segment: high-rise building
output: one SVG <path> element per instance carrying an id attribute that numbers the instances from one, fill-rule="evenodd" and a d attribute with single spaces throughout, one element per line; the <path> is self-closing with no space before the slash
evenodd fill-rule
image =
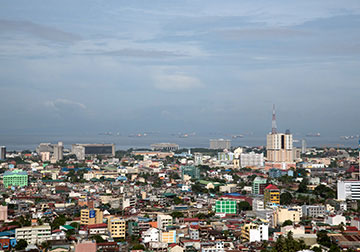
<path id="1" fill-rule="evenodd" d="M 80 224 L 83 225 L 99 224 L 103 223 L 103 212 L 99 209 L 95 208 L 93 209 L 82 209 L 80 212 L 81 216 L 80 220 Z"/>
<path id="2" fill-rule="evenodd" d="M 54 150 L 54 154 L 53 156 L 56 161 L 59 161 L 63 159 L 63 144 L 62 142 L 58 142 L 58 144 L 55 144 L 53 150 Z"/>
<path id="3" fill-rule="evenodd" d="M 279 133 L 277 132 L 276 123 L 275 110 L 275 106 L 273 107 L 272 128 L 272 132 L 267 135 L 267 161 L 272 162 L 294 162 L 293 145 L 293 137 L 289 129 L 288 131 L 287 129 L 285 133 Z"/>
<path id="4" fill-rule="evenodd" d="M 306 140 L 304 139 L 302 139 L 302 144 L 301 153 L 304 154 L 306 153 Z"/>
<path id="5" fill-rule="evenodd" d="M 230 149 L 231 147 L 231 140 L 227 139 L 210 139 L 210 149 Z"/>
<path id="6" fill-rule="evenodd" d="M 1 146 L 0 149 L 0 160 L 2 160 L 6 159 L 6 147 L 5 146 Z"/>
<path id="7" fill-rule="evenodd" d="M 57 144 L 45 143 L 40 143 L 38 147 L 36 148 L 36 152 L 38 153 L 42 160 L 43 161 L 48 161 L 52 160 L 55 162 L 59 161 L 63 159 L 63 151 L 64 147 L 62 142 L 58 142 Z"/>

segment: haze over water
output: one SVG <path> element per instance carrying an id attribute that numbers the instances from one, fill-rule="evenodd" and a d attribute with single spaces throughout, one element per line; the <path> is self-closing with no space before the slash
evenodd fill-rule
<path id="1" fill-rule="evenodd" d="M 186 138 L 182 138 L 176 135 L 168 134 L 152 134 L 142 137 L 130 137 L 127 135 L 104 135 L 85 133 L 76 135 L 64 134 L 41 134 L 16 135 L 14 134 L 0 135 L 0 145 L 5 145 L 9 151 L 14 150 L 20 151 L 23 150 L 35 150 L 35 149 L 39 143 L 46 142 L 55 143 L 59 141 L 63 142 L 66 148 L 71 148 L 71 144 L 80 143 L 115 143 L 117 151 L 118 149 L 125 150 L 131 148 L 149 148 L 152 143 L 169 142 L 179 144 L 180 148 L 209 148 L 209 139 L 223 138 L 232 140 L 232 146 L 265 146 L 266 142 L 266 135 L 260 136 L 244 136 L 244 138 L 240 138 L 232 139 L 231 136 L 222 134 L 198 134 Z M 305 137 L 294 135 L 294 139 L 299 140 L 299 142 L 295 142 L 294 146 L 299 147 L 301 146 L 301 139 L 305 139 L 308 147 L 339 147 L 349 147 L 356 148 L 358 144 L 358 140 L 356 139 L 344 140 L 337 136 Z"/>

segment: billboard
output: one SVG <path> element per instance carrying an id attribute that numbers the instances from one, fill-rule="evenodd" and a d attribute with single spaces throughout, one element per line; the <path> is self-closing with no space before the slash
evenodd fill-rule
<path id="1" fill-rule="evenodd" d="M 90 210 L 89 214 L 89 218 L 95 218 L 96 212 L 95 214 L 95 210 Z"/>

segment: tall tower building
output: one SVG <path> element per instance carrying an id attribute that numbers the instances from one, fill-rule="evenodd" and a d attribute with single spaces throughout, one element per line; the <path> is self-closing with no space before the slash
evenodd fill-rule
<path id="1" fill-rule="evenodd" d="M 272 125 L 272 131 L 267 136 L 267 160 L 270 162 L 294 162 L 293 147 L 293 137 L 289 129 L 288 131 L 287 129 L 285 133 L 278 133 L 276 123 L 275 109 L 275 105 L 273 106 Z"/>
<path id="2" fill-rule="evenodd" d="M 58 142 L 58 144 L 55 144 L 53 148 L 54 154 L 53 156 L 56 161 L 62 160 L 63 158 L 63 144 L 62 142 Z"/>
<path id="3" fill-rule="evenodd" d="M 6 147 L 4 146 L 0 146 L 0 160 L 5 160 L 6 158 Z"/>

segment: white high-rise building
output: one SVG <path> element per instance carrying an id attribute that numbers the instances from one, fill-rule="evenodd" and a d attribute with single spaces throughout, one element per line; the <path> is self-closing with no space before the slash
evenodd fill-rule
<path id="1" fill-rule="evenodd" d="M 272 132 L 267 135 L 267 161 L 272 162 L 294 162 L 293 145 L 293 137 L 289 130 L 288 131 L 287 129 L 285 133 L 278 133 L 277 130 L 275 114 L 275 107 L 273 108 L 272 127 Z"/>
<path id="2" fill-rule="evenodd" d="M 342 200 L 344 201 L 348 199 L 353 200 L 360 200 L 360 181 L 358 180 L 339 180 L 337 183 L 337 198 L 338 200 Z"/>

